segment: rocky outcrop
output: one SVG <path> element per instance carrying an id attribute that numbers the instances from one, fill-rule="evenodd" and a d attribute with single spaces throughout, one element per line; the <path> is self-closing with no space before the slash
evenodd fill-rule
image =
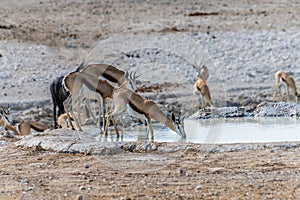
<path id="1" fill-rule="evenodd" d="M 300 117 L 300 106 L 298 103 L 292 102 L 263 102 L 254 107 L 230 107 L 214 108 L 202 109 L 193 114 L 190 118 L 195 119 L 200 119 L 219 118 L 223 118 L 246 117 Z"/>

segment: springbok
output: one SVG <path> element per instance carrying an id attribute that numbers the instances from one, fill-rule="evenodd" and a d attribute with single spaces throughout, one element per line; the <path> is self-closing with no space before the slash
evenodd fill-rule
<path id="1" fill-rule="evenodd" d="M 17 126 L 12 126 L 8 120 L 6 116 L 1 114 L 0 125 L 1 126 L 8 130 L 12 131 L 15 135 L 26 135 L 30 134 L 30 132 L 31 128 L 35 130 L 35 131 L 42 132 L 47 129 L 48 129 L 48 126 L 38 122 L 28 121 L 24 121 L 20 122 Z"/>
<path id="2" fill-rule="evenodd" d="M 103 120 L 103 127 L 105 127 L 105 118 L 106 112 L 105 103 L 107 98 L 108 98 L 112 99 L 112 95 L 113 93 L 114 87 L 109 84 L 106 80 L 102 80 L 95 76 L 81 72 L 73 72 L 64 77 L 64 85 L 69 92 L 71 93 L 70 98 L 67 99 L 64 103 L 64 104 L 68 114 L 68 112 L 72 113 L 74 119 L 76 124 L 80 131 L 81 130 L 82 130 L 79 123 L 74 115 L 73 111 L 69 108 L 70 102 L 71 104 L 72 99 L 81 99 L 82 89 L 85 86 L 89 92 L 91 92 L 97 94 L 100 98 L 101 105 L 100 105 L 102 112 Z M 69 117 L 69 122 L 72 127 L 72 123 Z"/>
<path id="3" fill-rule="evenodd" d="M 64 113 L 60 115 L 57 120 L 58 121 L 58 125 L 63 128 L 69 128 L 70 126 L 68 115 L 67 113 Z M 81 113 L 74 112 L 74 113 L 77 119 L 79 114 L 81 117 L 82 120 L 83 118 L 86 123 L 88 119 L 88 118 L 85 114 Z M 71 116 L 71 121 L 75 121 L 74 120 Z"/>
<path id="4" fill-rule="evenodd" d="M 186 135 L 184 129 L 183 119 L 176 119 L 173 113 L 171 118 L 164 114 L 156 103 L 150 100 L 148 100 L 131 90 L 127 88 L 126 81 L 119 87 L 114 89 L 113 95 L 114 109 L 107 117 L 107 121 L 108 121 L 113 117 L 116 119 L 127 110 L 128 105 L 133 111 L 142 115 L 146 118 L 147 122 L 148 129 L 147 133 L 151 135 L 151 140 L 154 140 L 154 134 L 151 122 L 151 119 L 158 121 L 168 127 L 179 135 L 183 138 L 186 138 Z M 107 134 L 108 126 L 108 122 L 105 128 L 105 134 Z"/>
<path id="5" fill-rule="evenodd" d="M 63 114 L 64 113 L 65 113 L 63 102 L 70 96 L 69 92 L 65 90 L 63 86 L 63 82 L 64 76 L 61 76 L 57 78 L 50 84 L 50 91 L 53 103 L 53 111 L 54 129 L 58 128 L 57 127 L 57 118 Z M 77 67 L 76 72 L 80 71 L 84 66 L 84 62 L 83 62 Z M 86 103 L 86 107 L 87 111 L 88 111 L 90 107 L 87 101 Z M 95 120 L 93 113 L 91 113 L 93 119 Z M 58 114 L 57 111 L 57 106 L 58 108 Z"/>
<path id="6" fill-rule="evenodd" d="M 7 110 L 6 110 L 1 107 L 0 108 L 0 114 L 6 116 L 9 114 L 10 108 L 9 106 Z"/>
<path id="7" fill-rule="evenodd" d="M 63 84 L 63 80 L 64 76 L 61 76 L 57 78 L 50 84 L 50 91 L 53 103 L 53 111 L 54 129 L 58 128 L 57 127 L 57 116 L 59 116 L 65 113 L 63 102 L 68 98 L 69 94 L 70 93 L 66 90 L 64 90 Z M 56 113 L 57 109 L 58 106 L 58 113 Z"/>
<path id="8" fill-rule="evenodd" d="M 61 116 L 65 111 L 63 102 L 69 97 L 70 93 L 63 85 L 64 77 L 66 76 L 61 76 L 54 80 L 50 85 L 50 90 L 53 103 L 53 111 L 54 129 L 58 128 L 57 127 L 57 117 Z M 85 101 L 85 106 L 87 113 L 88 118 L 90 113 L 94 121 L 97 121 L 96 118 L 90 108 L 91 107 L 89 103 L 89 101 Z M 98 98 L 92 95 L 86 94 L 84 93 L 80 96 L 83 98 L 90 99 L 99 100 L 99 96 Z M 58 106 L 58 113 L 56 113 L 57 109 L 56 109 Z M 79 119 L 79 120 L 81 124 L 80 117 Z"/>
<path id="9" fill-rule="evenodd" d="M 64 113 L 60 115 L 57 120 L 58 121 L 58 125 L 63 128 L 67 128 L 71 127 L 68 125 L 70 124 L 69 121 L 69 117 L 67 113 Z M 74 121 L 74 120 L 71 116 L 71 120 Z"/>
<path id="10" fill-rule="evenodd" d="M 11 125 L 7 116 L 9 113 L 10 108 L 7 109 L 9 110 L 6 110 L 1 107 L 0 108 L 0 115 L 1 117 L 0 122 L 0 126 L 5 128 L 6 131 L 9 130 L 14 132 L 14 134 L 17 134 L 17 131 L 15 127 Z"/>
<path id="11" fill-rule="evenodd" d="M 122 71 L 111 65 L 105 64 L 91 64 L 79 70 L 80 73 L 88 75 L 92 77 L 98 77 L 96 78 L 102 77 L 108 80 L 109 81 L 116 83 L 121 84 L 125 81 L 125 72 Z M 102 97 L 96 96 L 100 94 L 95 95 L 95 89 L 93 94 L 85 85 L 79 84 L 79 87 L 76 87 L 76 89 L 82 88 L 80 90 L 76 90 L 76 93 L 72 93 L 77 95 L 76 96 L 71 98 L 71 97 L 66 101 L 65 105 L 69 105 L 73 100 L 77 100 L 77 112 L 79 112 L 80 103 L 82 98 L 88 98 L 98 100 L 100 101 L 100 109 L 105 109 L 105 104 L 101 98 Z M 130 77 L 126 83 L 127 83 L 128 87 L 135 91 L 137 90 L 136 81 L 137 78 L 136 73 L 132 73 L 131 72 Z M 80 121 L 81 121 L 79 117 L 78 121 L 74 116 L 77 127 Z M 66 75 L 63 81 L 63 85 L 65 85 L 66 77 L 73 73 L 69 73 L 71 74 Z M 103 123 L 105 123 L 105 115 L 103 115 Z M 95 80 L 93 84 L 97 84 L 97 80 L 96 82 Z M 106 110 L 102 110 L 102 115 L 105 111 Z M 101 115 L 101 111 L 99 111 L 99 115 Z M 80 126 L 78 130 L 82 130 Z M 70 91 L 67 87 L 64 88 Z M 73 129 L 73 127 L 72 123 L 70 123 L 72 127 Z M 71 86 L 69 85 L 69 87 L 73 87 Z"/>
<path id="12" fill-rule="evenodd" d="M 201 91 L 200 92 L 202 96 L 202 106 L 204 109 L 207 105 L 212 106 L 211 98 L 209 89 L 204 79 L 200 77 L 195 83 L 194 85 L 194 89 L 193 93 L 194 97 L 194 101 L 197 101 L 195 100 L 197 92 L 197 91 Z"/>
<path id="13" fill-rule="evenodd" d="M 209 75 L 208 69 L 203 63 L 198 69 L 198 77 L 199 77 L 197 81 L 195 82 L 194 87 L 193 94 L 194 98 L 194 102 L 196 102 L 196 94 L 198 90 L 201 93 L 202 97 L 201 102 L 202 100 L 202 107 L 204 107 L 204 109 L 207 105 L 212 106 L 210 92 L 208 87 L 206 83 L 207 79 L 208 81 Z M 193 67 L 197 69 L 197 67 L 195 66 Z"/>
<path id="14" fill-rule="evenodd" d="M 273 98 L 273 100 L 275 100 L 277 89 L 279 89 L 281 97 L 282 97 L 281 89 L 280 86 L 282 81 L 286 83 L 287 89 L 288 100 L 289 98 L 290 100 L 290 88 L 292 89 L 295 97 L 295 100 L 297 103 L 298 97 L 296 85 L 294 80 L 288 73 L 284 72 L 281 70 L 280 70 L 275 73 L 275 77 L 276 83 L 274 87 Z"/>
<path id="15" fill-rule="evenodd" d="M 98 77 L 102 77 L 111 82 L 116 83 L 120 86 L 123 84 L 126 79 L 126 77 L 125 72 L 111 65 L 107 64 L 90 64 L 79 71 L 81 72 L 92 75 Z M 129 75 L 129 79 L 127 79 L 127 85 L 131 87 L 130 88 L 136 91 L 137 87 L 136 86 L 136 79 L 140 76 L 136 76 L 136 73 L 130 73 Z"/>

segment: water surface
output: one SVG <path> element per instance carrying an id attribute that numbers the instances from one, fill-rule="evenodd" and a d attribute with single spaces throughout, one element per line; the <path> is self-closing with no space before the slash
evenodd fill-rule
<path id="1" fill-rule="evenodd" d="M 185 120 L 185 129 L 187 136 L 185 142 L 213 144 L 216 143 L 220 144 L 237 143 L 251 143 L 274 142 L 296 141 L 300 141 L 300 120 L 295 118 L 232 118 L 230 119 L 217 119 L 195 120 Z M 180 137 L 176 133 L 165 127 L 159 124 L 153 124 L 155 141 L 160 142 L 178 142 L 182 141 Z M 143 141 L 147 140 L 146 127 L 134 127 L 125 129 L 124 132 L 123 141 Z"/>

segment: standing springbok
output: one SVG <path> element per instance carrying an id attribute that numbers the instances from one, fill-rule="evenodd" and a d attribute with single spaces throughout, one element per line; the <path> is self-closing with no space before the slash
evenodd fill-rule
<path id="1" fill-rule="evenodd" d="M 206 82 L 208 79 L 209 75 L 208 68 L 204 65 L 202 65 L 198 70 L 199 76 L 198 80 L 195 82 L 194 87 L 193 94 L 194 98 L 194 102 L 196 102 L 196 94 L 198 90 L 201 93 L 202 97 L 202 107 L 204 107 L 204 109 L 207 105 L 212 106 L 211 98 L 209 89 L 206 83 Z"/>
<path id="2" fill-rule="evenodd" d="M 122 84 L 125 80 L 125 72 L 122 71 L 111 65 L 105 64 L 91 64 L 79 70 L 79 72 L 88 75 L 92 77 L 98 77 L 96 78 L 102 77 L 106 79 L 111 82 L 118 83 L 118 85 Z M 76 97 L 71 97 L 66 101 L 65 105 L 67 105 L 74 101 L 72 100 L 77 100 L 77 112 L 79 112 L 80 103 L 82 98 L 85 97 L 89 96 L 88 98 L 94 99 L 96 100 L 100 100 L 100 109 L 102 108 L 102 115 L 105 111 L 105 103 L 104 103 L 102 98 L 98 99 L 96 94 L 92 92 L 92 94 L 91 95 L 91 90 L 88 90 L 85 85 L 79 84 L 79 86 L 75 88 L 78 89 L 81 87 L 81 89 L 76 91 L 77 92 L 72 94 L 76 94 Z M 136 91 L 137 90 L 136 81 L 137 78 L 136 73 L 131 73 L 129 78 L 126 82 L 129 88 Z M 67 88 L 66 85 L 65 80 L 66 82 L 66 77 L 73 73 L 70 73 L 64 77 L 63 84 L 64 86 L 65 84 L 65 89 L 69 91 L 72 90 L 71 85 L 69 85 L 70 89 Z M 75 117 L 74 116 L 76 125 L 78 126 L 80 121 L 79 117 L 79 122 L 77 121 Z M 103 123 L 105 123 L 105 115 L 103 115 Z M 80 126 L 79 125 L 79 130 L 82 130 Z M 93 84 L 97 84 L 96 80 Z M 101 115 L 101 110 L 98 114 Z M 73 127 L 72 123 L 69 124 L 71 125 L 73 129 Z M 73 83 L 75 80 L 73 76 L 73 78 Z"/>
<path id="3" fill-rule="evenodd" d="M 152 126 L 151 119 L 158 121 L 168 127 L 179 135 L 183 138 L 186 138 L 186 135 L 184 129 L 183 119 L 176 119 L 173 113 L 171 118 L 164 114 L 156 103 L 150 100 L 148 100 L 131 90 L 126 87 L 126 80 L 119 88 L 115 88 L 113 94 L 114 110 L 108 115 L 107 120 L 108 121 L 113 117 L 116 119 L 127 110 L 128 105 L 133 111 L 142 115 L 146 118 L 147 122 L 148 130 L 148 134 L 150 131 L 151 140 L 154 140 L 154 134 Z M 108 128 L 108 124 L 107 122 L 105 129 L 106 135 Z"/>
<path id="4" fill-rule="evenodd" d="M 108 98 L 112 99 L 112 95 L 113 93 L 114 87 L 109 84 L 106 80 L 102 80 L 95 76 L 90 75 L 92 74 L 87 74 L 83 72 L 73 72 L 64 77 L 64 85 L 69 92 L 71 93 L 70 98 L 67 99 L 64 103 L 67 112 L 73 113 L 73 112 L 69 107 L 70 104 L 72 100 L 72 98 L 77 99 L 81 99 L 80 95 L 84 92 L 80 92 L 84 86 L 91 92 L 95 93 L 100 96 L 101 107 L 103 119 L 103 127 L 105 127 L 105 119 L 106 111 L 105 104 L 107 98 Z M 76 124 L 78 127 L 80 131 L 81 129 L 76 117 L 72 114 Z M 71 119 L 69 119 L 69 121 L 72 127 Z M 116 127 L 117 135 L 118 133 L 117 129 Z M 113 122 L 115 125 L 114 121 Z"/>
<path id="5" fill-rule="evenodd" d="M 70 95 L 68 91 L 65 90 L 63 86 L 63 82 L 64 76 L 61 76 L 57 78 L 50 84 L 50 91 L 53 103 L 53 111 L 54 129 L 58 128 L 57 127 L 57 118 L 63 114 L 65 112 L 63 103 L 68 97 Z M 82 62 L 76 70 L 76 71 L 80 71 L 84 66 L 84 62 Z M 87 110 L 89 106 L 90 105 L 86 105 Z M 58 108 L 58 114 L 57 111 L 57 106 Z M 94 118 L 96 118 L 92 116 L 94 115 L 91 116 Z"/>
<path id="6" fill-rule="evenodd" d="M 139 76 L 136 76 L 136 72 L 132 73 L 131 74 L 130 72 L 128 77 L 128 72 L 125 73 L 125 72 L 111 65 L 107 64 L 90 64 L 83 68 L 81 68 L 80 72 L 88 74 L 99 77 L 102 77 L 111 82 L 116 83 L 120 86 L 126 81 L 127 87 L 132 90 L 136 92 L 137 92 L 137 88 L 136 81 Z"/>
<path id="7" fill-rule="evenodd" d="M 204 79 L 200 77 L 195 83 L 194 85 L 194 89 L 193 94 L 195 99 L 196 97 L 197 90 L 198 92 L 199 90 L 202 96 L 202 106 L 204 109 L 207 105 L 212 106 L 211 98 L 209 89 Z"/>
<path id="8" fill-rule="evenodd" d="M 58 124 L 57 125 L 58 117 L 61 116 L 64 112 L 65 114 L 65 110 L 63 102 L 69 97 L 70 93 L 63 85 L 64 77 L 66 76 L 60 76 L 51 83 L 50 87 L 50 91 L 52 99 L 53 105 L 53 113 L 54 129 L 56 129 Z M 95 116 L 91 110 L 91 107 L 87 97 L 81 96 L 84 98 L 86 98 L 85 104 L 86 114 L 87 112 L 87 117 L 91 116 L 95 122 L 97 121 Z M 56 115 L 56 107 L 58 107 L 58 112 Z M 98 100 L 99 98 L 95 99 Z"/>
<path id="9" fill-rule="evenodd" d="M 65 113 L 63 102 L 68 98 L 69 94 L 69 92 L 63 89 L 63 80 L 64 76 L 61 76 L 56 79 L 50 84 L 50 91 L 53 103 L 53 111 L 54 129 L 58 128 L 57 127 L 57 117 Z M 56 113 L 57 109 L 58 106 L 58 113 Z"/>
<path id="10" fill-rule="evenodd" d="M 290 88 L 292 89 L 295 97 L 295 100 L 297 103 L 298 97 L 296 85 L 294 80 L 288 73 L 284 72 L 281 70 L 280 70 L 275 73 L 275 77 L 276 83 L 274 87 L 273 98 L 273 100 L 275 100 L 277 89 L 279 89 L 281 97 L 282 97 L 282 94 L 280 86 L 282 81 L 286 83 L 287 89 L 288 101 L 290 98 Z"/>
<path id="11" fill-rule="evenodd" d="M 102 77 L 114 83 L 117 83 L 119 87 L 120 86 L 123 84 L 126 79 L 126 77 L 125 72 L 111 65 L 107 64 L 90 64 L 79 71 L 81 72 L 92 75 L 98 77 Z M 130 73 L 129 76 L 131 78 L 127 79 L 127 85 L 129 85 L 131 89 L 135 90 L 136 91 L 137 90 L 136 83 L 136 79 L 140 76 L 136 76 L 136 73 Z"/>
<path id="12" fill-rule="evenodd" d="M 85 73 L 90 74 L 94 76 L 103 77 L 108 80 L 120 84 L 124 82 L 124 76 L 125 72 L 122 71 L 113 66 L 105 64 L 94 64 L 85 66 L 82 62 L 78 68 L 77 68 L 75 72 L 81 71 Z M 69 92 L 64 85 L 64 80 L 65 76 L 61 76 L 54 81 L 50 86 L 50 91 L 52 96 L 53 104 L 53 110 L 54 128 L 57 128 L 57 121 L 56 106 L 58 106 L 58 116 L 65 113 L 64 106 L 63 102 L 69 97 Z M 101 104 L 101 100 L 98 94 L 91 93 L 84 85 L 80 91 L 78 91 L 77 97 L 80 97 L 77 102 L 77 112 L 79 112 L 80 103 L 82 99 L 86 99 L 99 100 Z M 136 78 L 135 73 L 130 75 L 130 80 L 128 84 L 132 89 L 136 90 Z M 86 101 L 86 108 L 91 115 L 95 122 L 97 120 L 91 111 L 88 101 Z M 81 124 L 80 114 L 78 119 L 80 124 Z M 74 128 L 71 122 L 70 124 L 72 128 Z M 99 110 L 99 114 L 101 113 Z M 100 126 L 100 120 L 99 123 Z"/>

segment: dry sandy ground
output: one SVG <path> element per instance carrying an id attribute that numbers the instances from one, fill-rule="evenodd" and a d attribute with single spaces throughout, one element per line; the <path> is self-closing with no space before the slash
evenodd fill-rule
<path id="1" fill-rule="evenodd" d="M 156 152 L 148 153 L 133 153 L 125 152 L 121 154 L 103 156 L 69 155 L 30 149 L 16 148 L 9 138 L 9 145 L 0 145 L 0 174 L 1 178 L 0 189 L 0 199 L 134 199 L 228 199 L 232 198 L 237 199 L 296 199 L 300 198 L 299 189 L 299 147 L 275 150 L 270 149 L 219 153 L 210 153 L 188 150 L 171 153 Z M 61 58 L 52 58 L 52 62 L 66 59 L 60 65 L 76 66 L 87 54 L 98 40 L 106 38 L 115 33 L 125 32 L 129 33 L 144 32 L 150 34 L 156 32 L 202 32 L 225 31 L 270 30 L 285 30 L 291 28 L 299 28 L 299 2 L 283 0 L 279 1 L 232 1 L 139 1 L 135 0 L 127 1 L 93 1 L 89 0 L 59 1 L 42 0 L 36 1 L 2 0 L 0 4 L 0 39 L 48 45 L 60 50 Z M 9 91 L 22 91 L 21 84 L 9 89 Z M 69 71 L 64 67 L 57 67 L 57 70 Z M 0 51 L 4 56 L 5 52 Z"/>
<path id="2" fill-rule="evenodd" d="M 123 153 L 116 155 L 78 155 L 62 154 L 29 149 L 29 150 L 16 148 L 12 144 L 1 149 L 0 172 L 1 176 L 0 199 L 79 199 L 83 197 L 87 199 L 232 199 L 298 199 L 300 194 L 299 163 L 299 148 L 266 148 L 262 150 L 253 150 L 245 152 L 209 153 L 189 149 L 172 153 L 151 152 L 145 153 Z"/>

